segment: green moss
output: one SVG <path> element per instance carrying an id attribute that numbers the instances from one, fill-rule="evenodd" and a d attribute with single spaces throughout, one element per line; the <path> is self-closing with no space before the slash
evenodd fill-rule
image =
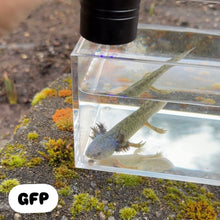
<path id="1" fill-rule="evenodd" d="M 16 179 L 6 179 L 8 180 L 4 180 L 0 185 L 0 192 L 5 193 L 9 193 L 13 187 L 14 187 L 20 184 L 18 180 Z"/>
<path id="2" fill-rule="evenodd" d="M 159 178 L 158 180 L 157 180 L 159 184 L 165 183 L 164 182 L 164 180 Z"/>
<path id="3" fill-rule="evenodd" d="M 213 199 L 214 198 L 214 194 L 210 192 L 208 192 L 207 191 L 206 196 L 208 199 Z"/>
<path id="4" fill-rule="evenodd" d="M 26 149 L 23 145 L 19 144 L 15 144 L 13 145 L 9 144 L 0 152 L 1 162 L 0 164 L 5 167 L 11 169 L 27 166 L 28 167 L 33 167 L 41 164 L 42 160 L 40 157 L 32 158 L 28 161 L 26 155 Z"/>
<path id="5" fill-rule="evenodd" d="M 106 186 L 106 190 L 108 191 L 111 191 L 111 186 Z"/>
<path id="6" fill-rule="evenodd" d="M 65 201 L 63 199 L 59 198 L 58 203 L 60 205 L 63 207 L 65 205 Z"/>
<path id="7" fill-rule="evenodd" d="M 66 79 L 65 78 L 64 82 L 68 83 L 68 88 L 71 89 L 72 87 L 72 78 L 70 77 Z"/>
<path id="8" fill-rule="evenodd" d="M 162 186 L 162 190 L 160 191 L 164 193 L 163 197 L 163 201 L 174 215 L 176 220 L 189 219 L 201 220 L 210 219 L 216 219 L 215 216 L 217 212 L 218 214 L 218 209 L 215 205 L 215 199 L 213 193 L 207 192 L 205 188 L 193 183 L 173 181 L 165 181 L 163 185 Z M 204 213 L 209 213 L 207 215 Z"/>
<path id="9" fill-rule="evenodd" d="M 113 180 L 116 184 L 128 186 L 132 187 L 140 185 L 142 182 L 143 184 L 143 178 L 139 176 L 132 175 L 126 174 L 113 174 L 113 177 L 112 175 Z"/>
<path id="10" fill-rule="evenodd" d="M 198 192 L 199 187 L 197 187 L 199 186 L 195 184 L 190 182 L 186 182 L 184 188 L 189 189 L 187 190 L 191 190 L 197 192 Z"/>
<path id="11" fill-rule="evenodd" d="M 42 159 L 40 157 L 36 157 L 31 159 L 30 160 L 27 164 L 28 167 L 32 167 L 40 165 L 42 163 Z"/>
<path id="12" fill-rule="evenodd" d="M 204 194 L 206 193 L 206 189 L 203 187 L 201 187 L 200 190 L 201 193 Z"/>
<path id="13" fill-rule="evenodd" d="M 8 168 L 13 169 L 17 167 L 19 167 L 24 166 L 26 162 L 27 162 L 23 145 L 17 144 L 13 145 L 9 144 L 1 151 L 0 155 L 1 159 L 1 165 L 2 165 Z"/>
<path id="14" fill-rule="evenodd" d="M 67 96 L 69 97 L 66 97 L 64 102 L 68 104 L 72 105 L 73 101 L 72 103 L 72 96 Z"/>
<path id="15" fill-rule="evenodd" d="M 193 183 L 187 182 L 183 185 L 183 186 L 186 192 L 192 196 L 193 196 L 197 197 L 201 192 L 199 187 L 197 187 L 199 186 Z"/>
<path id="16" fill-rule="evenodd" d="M 141 212 L 140 211 L 144 213 L 148 213 L 149 211 L 148 202 L 144 201 L 146 202 L 142 202 L 136 203 L 131 204 L 132 209 L 133 207 L 137 212 Z"/>
<path id="17" fill-rule="evenodd" d="M 5 218 L 5 216 L 4 215 L 0 215 L 0 220 L 6 219 Z"/>
<path id="18" fill-rule="evenodd" d="M 77 177 L 77 173 L 73 170 L 75 168 L 74 163 L 74 159 L 73 142 L 68 142 L 67 140 L 57 139 L 59 140 L 49 139 L 49 141 L 45 144 L 47 153 L 43 152 L 39 152 L 48 162 L 51 166 L 54 166 L 53 173 L 54 171 L 55 178 L 56 180 L 55 187 L 59 189 L 61 188 L 65 188 L 65 186 L 68 186 L 70 180 Z"/>
<path id="19" fill-rule="evenodd" d="M 105 204 L 102 202 L 98 202 L 96 208 L 97 211 L 103 211 L 104 210 Z"/>
<path id="20" fill-rule="evenodd" d="M 48 160 L 50 165 L 53 166 L 58 167 L 62 164 L 64 164 L 68 166 L 68 167 L 73 166 L 74 162 L 74 155 L 73 148 L 73 144 L 72 142 L 70 143 L 65 140 L 60 139 L 56 140 L 52 139 L 48 139 L 50 140 L 45 144 L 46 146 L 46 148 L 47 154 L 43 152 L 39 152 L 42 156 Z"/>
<path id="21" fill-rule="evenodd" d="M 0 173 L 0 180 L 7 178 L 6 177 L 6 175 L 1 172 Z"/>
<path id="22" fill-rule="evenodd" d="M 10 145 L 12 144 L 7 144 L 5 148 L 4 147 L 0 153 L 1 158 L 2 157 L 6 154 L 11 154 L 9 153 L 17 152 L 21 150 L 24 150 L 24 146 L 21 144 L 16 144 Z"/>
<path id="23" fill-rule="evenodd" d="M 205 200 L 200 200 L 198 201 L 188 201 L 184 207 L 181 212 L 178 213 L 177 218 L 180 219 L 188 219 L 205 220 L 215 220 L 217 219 L 217 215 L 215 212 L 213 207 Z"/>
<path id="24" fill-rule="evenodd" d="M 120 211 L 120 217 L 124 220 L 129 220 L 136 216 L 137 214 L 136 210 L 133 208 L 129 207 L 125 207 L 121 209 L 120 209 L 119 213 Z"/>
<path id="25" fill-rule="evenodd" d="M 141 210 L 143 213 L 148 213 L 149 211 L 148 205 L 147 202 L 143 202 L 140 204 Z"/>
<path id="26" fill-rule="evenodd" d="M 73 109 L 68 107 L 67 108 L 57 109 L 53 116 L 52 117 L 52 118 L 56 125 L 58 129 L 65 131 L 67 131 L 72 132 L 73 130 Z"/>
<path id="27" fill-rule="evenodd" d="M 6 155 L 6 158 L 3 160 L 1 160 L 1 164 L 11 169 L 12 169 L 24 166 L 25 165 L 27 161 L 26 156 L 25 156 L 23 151 L 22 151 L 18 153 L 13 155 L 14 154 L 10 155 Z"/>
<path id="28" fill-rule="evenodd" d="M 31 104 L 32 104 L 33 107 L 35 105 L 44 99 L 48 97 L 51 97 L 57 95 L 57 93 L 55 89 L 46 88 L 44 89 L 40 92 L 35 95 L 33 99 Z"/>
<path id="29" fill-rule="evenodd" d="M 68 186 L 66 186 L 64 187 L 59 190 L 58 189 L 58 194 L 62 196 L 69 196 L 72 192 L 71 188 Z"/>
<path id="30" fill-rule="evenodd" d="M 53 169 L 53 170 L 55 177 L 56 181 L 55 185 L 58 189 L 59 188 L 70 183 L 68 182 L 72 179 L 76 178 L 78 175 L 72 168 L 68 168 L 68 166 L 64 164 L 59 167 Z"/>
<path id="31" fill-rule="evenodd" d="M 16 134 L 17 130 L 21 127 L 26 126 L 29 124 L 30 120 L 29 118 L 24 117 L 19 125 L 16 126 L 14 130 L 14 134 Z"/>
<path id="32" fill-rule="evenodd" d="M 64 118 L 60 120 L 55 123 L 58 129 L 65 131 L 73 132 L 73 121 L 72 117 L 68 118 Z"/>
<path id="33" fill-rule="evenodd" d="M 26 118 L 23 118 L 22 122 L 24 126 L 27 126 L 29 124 L 30 120 L 31 119 L 24 117 Z"/>
<path id="34" fill-rule="evenodd" d="M 151 201 L 154 205 L 155 202 L 159 202 L 159 198 L 158 197 L 152 189 L 146 188 L 145 188 L 142 193 L 145 197 L 146 199 L 151 200 Z"/>
<path id="35" fill-rule="evenodd" d="M 166 180 L 166 185 L 169 186 L 173 186 L 174 185 L 174 181 L 168 180 Z"/>
<path id="36" fill-rule="evenodd" d="M 28 140 L 34 140 L 38 138 L 38 134 L 35 132 L 30 133 L 32 132 L 28 133 Z"/>
<path id="37" fill-rule="evenodd" d="M 169 215 L 168 216 L 168 220 L 174 220 L 174 217 L 173 217 Z"/>
<path id="38" fill-rule="evenodd" d="M 72 206 L 70 210 L 71 215 L 72 213 L 72 218 L 75 218 L 75 216 L 80 214 L 82 212 L 87 212 L 92 210 L 93 209 L 97 208 L 98 204 L 100 207 L 100 205 L 97 198 L 94 197 L 89 195 L 88 193 L 82 193 L 74 196 L 74 201 Z"/>
<path id="39" fill-rule="evenodd" d="M 112 212 L 111 211 L 107 209 L 108 210 L 104 210 L 105 219 L 108 219 L 111 215 L 112 217 Z"/>
<path id="40" fill-rule="evenodd" d="M 107 205 L 109 209 L 114 210 L 115 208 L 114 203 L 108 203 Z"/>
<path id="41" fill-rule="evenodd" d="M 182 203 L 180 202 L 184 200 L 185 198 L 186 200 L 186 197 L 184 193 L 179 190 L 176 186 L 171 186 L 167 187 L 167 192 L 168 192 L 164 197 L 165 200 L 168 201 L 168 204 L 172 210 L 175 210 L 176 208 L 175 204 L 176 204 Z M 178 206 L 177 204 L 177 208 L 178 208 Z"/>
<path id="42" fill-rule="evenodd" d="M 179 196 L 181 198 L 185 198 L 185 197 L 184 193 L 180 191 L 177 187 L 167 187 L 167 191 L 168 193 L 172 193 Z"/>
<path id="43" fill-rule="evenodd" d="M 174 201 L 179 202 L 180 200 L 180 199 L 178 195 L 171 193 L 169 193 L 165 195 L 164 198 L 165 200 L 170 201 Z"/>

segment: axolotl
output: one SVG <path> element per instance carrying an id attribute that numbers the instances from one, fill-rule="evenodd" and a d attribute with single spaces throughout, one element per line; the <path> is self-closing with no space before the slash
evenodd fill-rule
<path id="1" fill-rule="evenodd" d="M 97 127 L 93 128 L 93 137 L 94 139 L 88 147 L 86 151 L 86 156 L 93 159 L 100 160 L 105 158 L 111 155 L 115 152 L 126 151 L 130 146 L 135 147 L 141 147 L 145 143 L 141 142 L 136 144 L 128 141 L 130 137 L 134 135 L 137 131 L 145 125 L 145 124 L 151 126 L 154 130 L 158 130 L 160 133 L 164 133 L 165 130 L 154 127 L 147 122 L 150 117 L 152 116 L 166 105 L 166 102 L 149 101 L 145 101 L 138 110 L 137 110 L 114 126 L 114 127 L 107 132 L 102 124 L 97 124 Z"/>
<path id="2" fill-rule="evenodd" d="M 102 123 L 97 123 L 96 127 L 92 128 L 93 132 L 93 136 L 90 136 L 93 140 L 89 145 L 85 153 L 87 157 L 92 159 L 99 160 L 103 159 L 110 156 L 115 152 L 126 151 L 130 146 L 138 148 L 143 146 L 145 142 L 136 143 L 132 143 L 128 140 L 141 128 L 145 125 L 155 131 L 159 133 L 165 133 L 166 130 L 155 127 L 148 122 L 148 121 L 152 116 L 163 108 L 166 104 L 166 102 L 157 101 L 153 101 L 147 100 L 134 112 L 130 115 L 125 118 L 108 131 L 107 132 L 105 128 Z M 145 74 L 141 79 L 132 85 L 122 92 L 116 95 L 131 97 L 132 96 L 139 96 L 151 88 L 153 83 L 166 71 L 174 65 L 167 64 L 154 71 L 150 73 Z M 167 62 L 177 62 L 191 52 L 194 48 L 181 54 L 171 59 Z M 156 89 L 153 87 L 154 90 L 158 90 Z"/>

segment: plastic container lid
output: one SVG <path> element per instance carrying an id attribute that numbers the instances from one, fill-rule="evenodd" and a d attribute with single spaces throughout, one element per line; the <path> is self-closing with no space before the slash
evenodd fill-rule
<path id="1" fill-rule="evenodd" d="M 136 38 L 139 13 L 139 8 L 140 0 L 81 0 L 81 9 L 80 30 L 80 34 L 85 38 L 90 41 L 97 43 L 111 45 L 116 45 L 128 43 L 132 41 Z"/>

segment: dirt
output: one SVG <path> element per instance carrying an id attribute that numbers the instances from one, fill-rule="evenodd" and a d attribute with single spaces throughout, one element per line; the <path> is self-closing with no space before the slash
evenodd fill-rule
<path id="1" fill-rule="evenodd" d="M 17 124 L 19 119 L 30 106 L 30 103 L 35 93 L 38 92 L 63 73 L 70 72 L 70 54 L 79 37 L 79 5 L 78 1 L 48 1 L 37 9 L 22 23 L 18 29 L 1 39 L 0 40 L 0 106 L 1 110 L 0 123 L 0 141 L 9 138 L 15 124 Z M 17 106 L 9 105 L 5 91 L 2 77 L 4 72 L 7 72 L 9 78 L 13 81 L 16 88 L 17 98 Z"/>

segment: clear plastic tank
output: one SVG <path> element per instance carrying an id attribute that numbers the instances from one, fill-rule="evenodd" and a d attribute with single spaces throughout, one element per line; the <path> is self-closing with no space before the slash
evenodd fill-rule
<path id="1" fill-rule="evenodd" d="M 139 25 L 137 38 L 134 42 L 119 46 L 111 46 L 96 44 L 81 38 L 72 53 L 72 65 L 78 64 L 78 75 L 73 70 L 74 130 L 75 156 L 76 167 L 106 171 L 132 174 L 169 179 L 189 181 L 216 185 L 220 185 L 220 32 L 182 28 L 145 25 Z M 100 140 L 98 144 L 92 144 L 98 136 Z"/>

